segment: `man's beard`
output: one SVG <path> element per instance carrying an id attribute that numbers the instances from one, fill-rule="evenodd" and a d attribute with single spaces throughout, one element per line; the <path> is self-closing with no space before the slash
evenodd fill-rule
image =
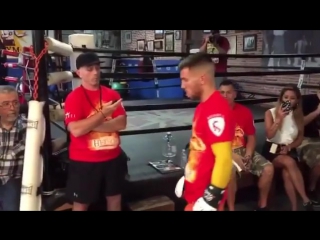
<path id="1" fill-rule="evenodd" d="M 6 120 L 9 122 L 15 122 L 18 116 L 16 115 L 18 114 L 13 114 L 11 115 L 6 117 Z"/>

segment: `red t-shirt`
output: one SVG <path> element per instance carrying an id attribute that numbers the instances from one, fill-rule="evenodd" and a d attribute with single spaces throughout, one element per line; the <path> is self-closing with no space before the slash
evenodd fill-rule
<path id="1" fill-rule="evenodd" d="M 118 132 L 110 133 L 92 132 L 79 137 L 75 137 L 70 133 L 71 142 L 69 148 L 69 156 L 71 160 L 86 162 L 98 162 L 107 161 L 116 158 L 120 153 L 120 140 Z M 65 102 L 65 121 L 66 125 L 74 121 L 77 121 L 85 119 L 97 113 L 100 108 L 100 90 L 90 91 L 80 86 L 71 92 L 68 96 Z M 120 95 L 115 91 L 101 85 L 101 103 L 105 104 L 111 101 L 121 99 Z M 112 115 L 106 117 L 105 121 L 107 121 L 122 115 L 126 115 L 125 109 L 120 105 L 113 113 Z"/>
<path id="2" fill-rule="evenodd" d="M 227 72 L 227 64 L 228 58 L 226 57 L 220 57 L 218 58 L 214 58 L 213 60 L 215 63 L 216 72 L 220 73 L 221 72 Z M 230 48 L 230 44 L 227 38 L 220 36 L 217 41 L 218 45 L 227 52 L 228 52 Z M 213 46 L 211 47 L 209 47 L 210 43 L 208 43 L 207 46 L 207 53 L 210 54 L 217 54 L 220 52 L 217 52 Z"/>
<path id="3" fill-rule="evenodd" d="M 233 108 L 233 113 L 235 121 L 236 126 L 235 129 L 235 134 L 232 143 L 232 148 L 235 149 L 241 147 L 245 147 L 246 143 L 245 136 L 254 135 L 256 130 L 255 129 L 253 116 L 250 110 L 246 107 L 240 104 L 236 103 L 235 104 Z"/>
<path id="4" fill-rule="evenodd" d="M 192 203 L 203 196 L 205 190 L 210 183 L 213 169 L 215 162 L 215 156 L 212 151 L 211 146 L 216 143 L 223 142 L 232 141 L 234 134 L 234 126 L 231 109 L 229 106 L 227 101 L 221 95 L 218 91 L 215 91 L 208 100 L 198 105 L 195 111 L 194 115 L 192 131 L 192 136 L 190 142 L 190 149 L 188 163 L 185 172 L 185 186 L 184 197 L 188 203 Z"/>

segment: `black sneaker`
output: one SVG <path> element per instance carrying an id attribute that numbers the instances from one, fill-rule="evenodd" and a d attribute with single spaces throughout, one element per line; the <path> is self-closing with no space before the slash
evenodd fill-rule
<path id="1" fill-rule="evenodd" d="M 313 203 L 311 204 L 315 207 L 320 207 L 320 201 L 317 195 L 316 191 L 310 191 L 308 194 L 309 197 L 311 202 Z"/>
<path id="2" fill-rule="evenodd" d="M 255 209 L 255 211 L 268 211 L 270 210 L 266 207 L 262 207 L 264 208 L 257 207 L 259 208 Z"/>
<path id="3" fill-rule="evenodd" d="M 305 211 L 314 211 L 313 207 L 313 203 L 310 201 L 311 202 L 303 203 L 303 205 L 305 209 Z"/>

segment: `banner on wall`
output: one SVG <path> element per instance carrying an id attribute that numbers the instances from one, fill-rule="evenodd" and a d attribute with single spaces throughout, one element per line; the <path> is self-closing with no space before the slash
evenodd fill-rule
<path id="1" fill-rule="evenodd" d="M 0 39 L 2 43 L 3 43 L 7 50 L 18 52 L 22 51 L 23 46 L 24 47 L 28 47 L 32 45 L 32 38 L 31 31 L 29 30 L 0 30 Z"/>
<path id="2" fill-rule="evenodd" d="M 262 30 L 263 46 L 263 54 L 267 54 L 271 55 L 276 54 L 293 54 L 320 53 L 320 45 L 318 44 L 320 41 L 320 30 Z M 275 66 L 278 67 L 287 66 L 300 67 L 301 62 L 301 58 L 272 58 L 272 56 L 269 58 L 262 59 L 262 65 L 271 67 Z M 311 67 L 320 67 L 320 58 L 306 58 L 306 66 Z"/>

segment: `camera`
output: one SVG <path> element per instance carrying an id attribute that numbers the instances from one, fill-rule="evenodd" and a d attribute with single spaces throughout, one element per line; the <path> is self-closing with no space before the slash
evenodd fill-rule
<path id="1" fill-rule="evenodd" d="M 219 34 L 221 32 L 218 30 L 211 30 L 211 36 L 209 36 L 209 42 L 212 43 L 216 42 L 218 38 L 219 37 L 215 34 Z"/>

